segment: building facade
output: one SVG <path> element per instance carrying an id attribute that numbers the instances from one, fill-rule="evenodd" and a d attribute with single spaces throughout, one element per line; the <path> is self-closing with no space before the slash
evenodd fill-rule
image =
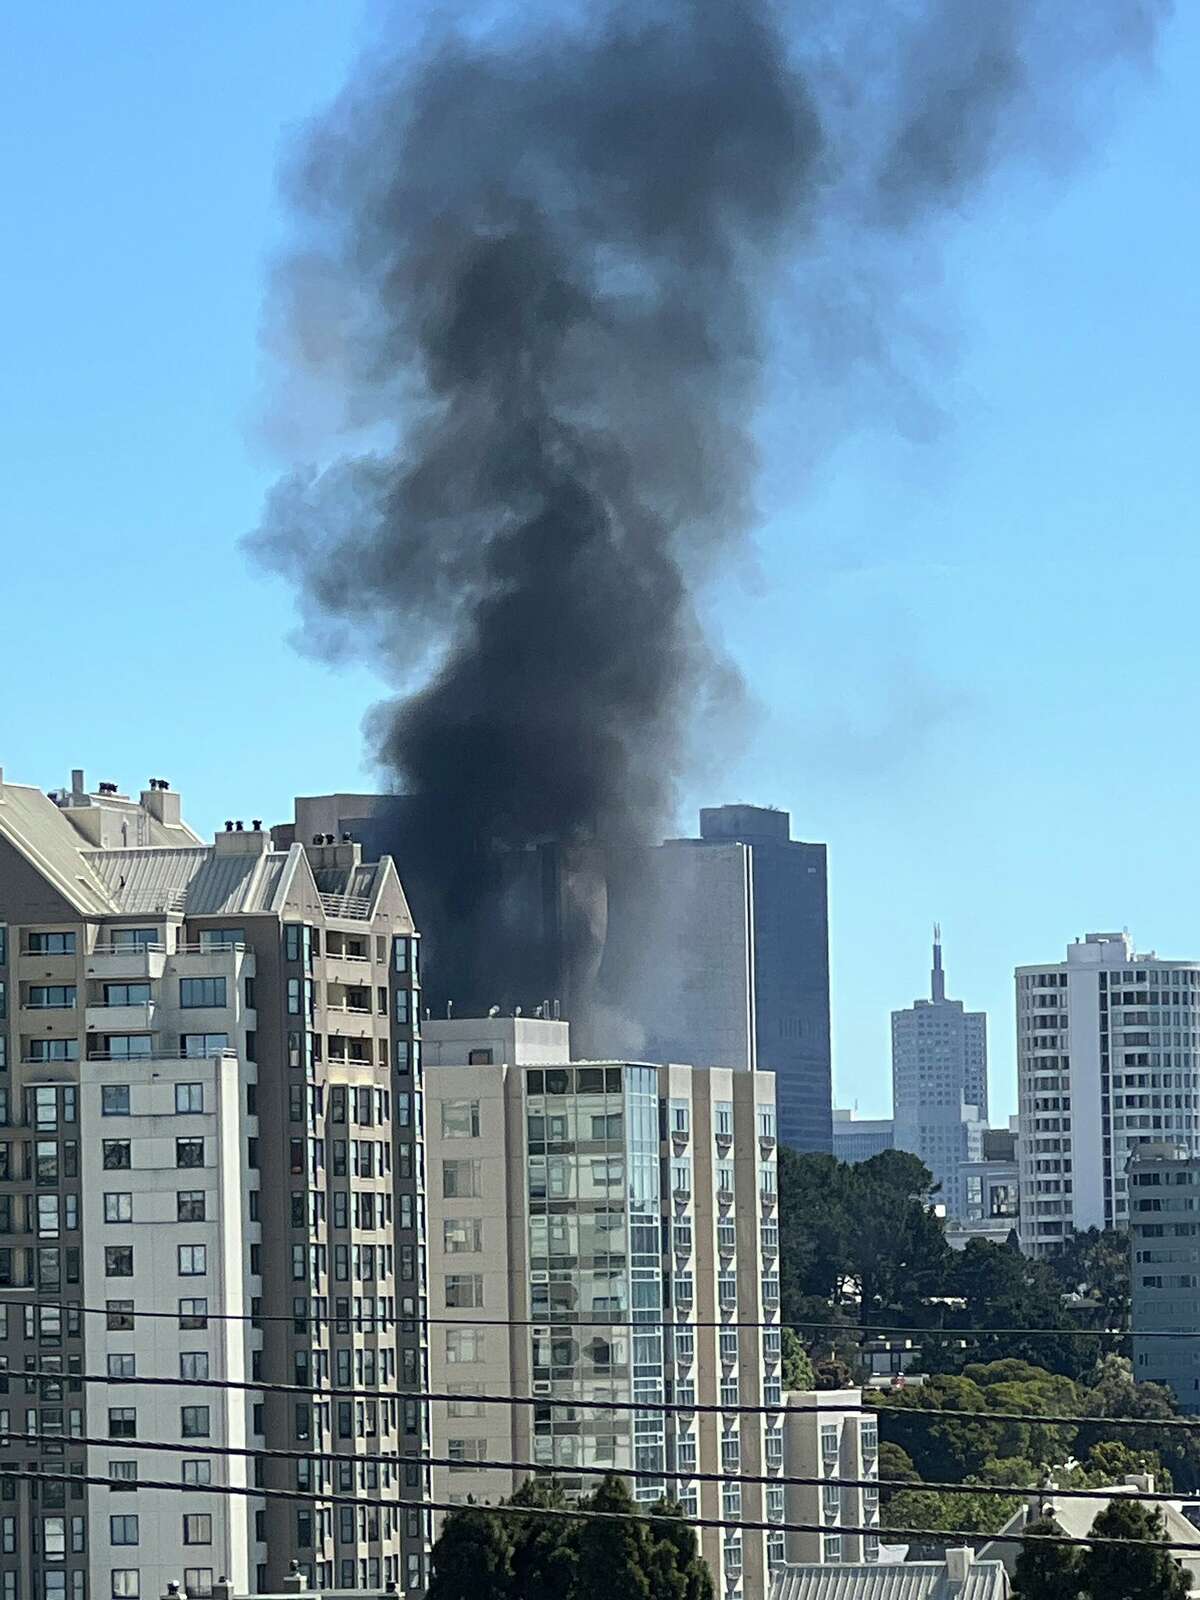
<path id="1" fill-rule="evenodd" d="M 670 1492 L 693 1514 L 732 1521 L 783 1521 L 783 1484 L 700 1481 L 698 1473 L 771 1476 L 783 1470 L 774 1086 L 770 1074 L 621 1062 L 571 1062 L 566 1023 L 486 1017 L 425 1024 L 431 1209 L 430 1272 L 432 1315 L 440 1320 L 430 1351 L 433 1388 L 463 1397 L 432 1405 L 434 1468 L 435 1500 L 493 1499 L 512 1492 L 529 1469 L 472 1468 L 473 1461 L 510 1461 L 550 1468 L 568 1492 L 587 1492 L 604 1470 L 636 1470 L 632 1493 L 644 1503 Z M 700 1543 L 722 1597 L 763 1594 L 770 1565 L 783 1559 L 783 1537 L 747 1530 L 700 1529 Z M 657 1405 L 780 1404 L 778 1416 L 658 1411 Z M 543 1400 L 532 1408 L 489 1405 L 470 1397 L 498 1386 Z"/>
<path id="2" fill-rule="evenodd" d="M 961 1216 L 966 1203 L 961 1164 L 980 1160 L 988 1110 L 986 1014 L 967 1012 L 962 1002 L 947 999 L 939 929 L 935 928 L 930 999 L 917 999 L 911 1007 L 891 1013 L 894 1147 L 919 1156 L 932 1172 L 949 1218 Z"/>
<path id="3" fill-rule="evenodd" d="M 894 1125 L 892 1119 L 861 1119 L 851 1109 L 835 1108 L 832 1114 L 832 1152 L 839 1161 L 856 1165 L 894 1147 Z"/>
<path id="4" fill-rule="evenodd" d="M 850 1390 L 788 1391 L 784 1428 L 784 1459 L 788 1478 L 870 1480 L 878 1477 L 878 1420 L 862 1410 L 862 1391 Z M 849 1530 L 879 1527 L 879 1489 L 866 1486 L 854 1488 L 823 1480 L 818 1486 L 810 1482 L 789 1484 L 786 1494 L 787 1523 L 805 1525 L 814 1531 L 787 1533 L 787 1564 L 819 1564 L 827 1566 L 878 1562 L 880 1535 Z"/>
<path id="5" fill-rule="evenodd" d="M 1200 1415 L 1200 1155 L 1183 1145 L 1162 1142 L 1143 1144 L 1133 1151 L 1128 1165 L 1132 1327 L 1134 1375 L 1137 1380 L 1166 1384 L 1173 1390 L 1181 1412 Z"/>
<path id="6" fill-rule="evenodd" d="M 1200 1085 L 1200 964 L 1137 953 L 1127 933 L 1093 933 L 1069 945 L 1065 962 L 1016 969 L 1019 1114 L 1020 1236 L 1023 1249 L 1038 1256 L 1054 1254 L 1074 1229 L 1127 1227 L 1130 1215 L 1126 1166 L 1137 1145 L 1167 1141 L 1197 1150 Z"/>
<path id="7" fill-rule="evenodd" d="M 963 1206 L 959 1216 L 946 1227 L 946 1238 L 953 1248 L 964 1248 L 970 1238 L 977 1237 L 1002 1244 L 1019 1228 L 1020 1171 L 1017 1150 L 1017 1132 L 1015 1126 L 1006 1129 L 989 1129 L 983 1132 L 979 1160 L 961 1163 L 960 1174 L 963 1192 Z"/>
<path id="8" fill-rule="evenodd" d="M 9 1366 L 105 1374 L 81 1396 L 49 1378 L 22 1414 L 29 1439 L 9 1447 L 24 1465 L 114 1479 L 70 1494 L 18 1484 L 0 1560 L 4 1591 L 37 1600 L 138 1600 L 176 1582 L 202 1596 L 221 1574 L 240 1589 L 279 1587 L 293 1564 L 320 1586 L 423 1588 L 428 1544 L 426 1420 L 420 1403 L 396 1400 L 396 1388 L 426 1388 L 418 939 L 391 859 L 364 866 L 354 844 L 272 849 L 260 824 L 230 823 L 207 845 L 182 822 L 178 796 L 156 779 L 136 802 L 107 785 L 89 793 L 79 772 L 57 795 L 0 782 L 0 1316 Z M 138 1440 L 192 1445 L 176 1468 L 195 1492 L 181 1498 L 137 1496 L 138 1479 L 161 1476 L 170 1455 L 138 1449 Z M 321 1495 L 392 1490 L 396 1509 L 348 1517 Z M 223 1486 L 312 1491 L 313 1503 L 215 1493 Z M 312 1386 L 314 1396 L 286 1397 L 253 1388 L 258 1381 Z M 355 1459 L 368 1450 L 413 1455 L 404 1469 Z M 351 1402 L 320 1391 L 349 1384 L 381 1395 Z M 39 1437 L 64 1432 L 109 1442 L 62 1446 Z M 139 1385 L 147 1376 L 179 1381 L 179 1388 Z M 205 1456 L 204 1444 L 248 1453 Z M 297 1460 L 256 1455 L 279 1446 Z"/>

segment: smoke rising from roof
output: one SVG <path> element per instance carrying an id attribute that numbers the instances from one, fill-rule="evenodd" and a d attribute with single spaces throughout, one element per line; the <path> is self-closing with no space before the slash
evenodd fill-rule
<path id="1" fill-rule="evenodd" d="M 782 327 L 801 352 L 794 370 L 837 383 L 865 364 L 889 365 L 889 298 L 902 303 L 915 242 L 944 214 L 963 208 L 997 164 L 1014 157 L 1055 163 L 1074 146 L 1076 85 L 1119 58 L 1146 54 L 1166 7 L 1147 0 L 991 0 L 981 7 L 956 0 L 803 0 L 788 11 L 761 0 L 650 0 L 583 7 L 583 16 L 501 22 L 487 32 L 431 27 L 415 45 L 372 52 L 339 99 L 301 136 L 283 181 L 297 242 L 272 278 L 266 329 L 286 405 L 324 405 L 323 465 L 279 482 L 251 542 L 261 558 L 299 582 L 310 644 L 328 651 L 363 649 L 409 691 L 375 710 L 370 726 L 379 760 L 416 804 L 404 867 L 460 919 L 488 892 L 479 857 L 493 845 L 643 837 L 668 817 L 697 715 L 736 698 L 736 676 L 710 649 L 696 614 L 697 589 L 754 524 L 754 420 L 770 343 Z M 799 433 L 820 389 L 794 394 Z M 852 291 L 869 259 L 871 293 Z"/>

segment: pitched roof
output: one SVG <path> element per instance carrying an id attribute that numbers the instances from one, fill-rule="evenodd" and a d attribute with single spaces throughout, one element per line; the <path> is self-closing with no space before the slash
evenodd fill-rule
<path id="1" fill-rule="evenodd" d="M 31 786 L 0 783 L 0 834 L 83 916 L 109 916 L 118 909 L 102 880 L 91 869 L 80 849 L 80 836 L 59 808 L 42 791 Z"/>
<path id="2" fill-rule="evenodd" d="M 288 852 L 222 854 L 210 846 L 85 851 L 81 854 L 106 886 L 118 909 L 132 913 L 179 911 L 192 916 L 243 914 L 271 911 L 289 859 Z"/>
<path id="3" fill-rule="evenodd" d="M 774 1573 L 769 1600 L 1006 1600 L 1009 1593 L 1006 1573 L 1000 1561 L 972 1561 L 964 1583 L 950 1580 L 945 1562 L 868 1563 L 829 1565 L 808 1564 L 783 1566 Z"/>

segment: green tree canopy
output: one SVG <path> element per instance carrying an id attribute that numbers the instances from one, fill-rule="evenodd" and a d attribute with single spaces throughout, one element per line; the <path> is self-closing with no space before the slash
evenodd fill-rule
<path id="1" fill-rule="evenodd" d="M 1016 1562 L 1013 1581 L 1013 1592 L 1017 1600 L 1080 1600 L 1079 1551 L 1077 1547 L 1052 1543 L 1047 1536 L 1060 1532 L 1053 1521 L 1041 1520 L 1030 1525 Z"/>
<path id="2" fill-rule="evenodd" d="M 1078 1564 L 1082 1592 L 1092 1600 L 1184 1600 L 1191 1588 L 1183 1570 L 1168 1552 L 1151 1548 L 1138 1549 L 1136 1545 L 1117 1546 L 1094 1544 L 1085 1548 Z M 1166 1537 L 1160 1512 L 1125 1497 L 1114 1497 L 1096 1518 L 1091 1529 L 1092 1536 L 1148 1542 L 1161 1541 Z"/>

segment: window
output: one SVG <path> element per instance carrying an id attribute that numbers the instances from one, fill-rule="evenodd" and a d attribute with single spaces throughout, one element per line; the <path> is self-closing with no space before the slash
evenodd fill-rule
<path id="1" fill-rule="evenodd" d="M 443 1246 L 445 1253 L 479 1253 L 482 1249 L 482 1219 L 477 1217 L 455 1219 L 447 1218 L 443 1220 Z"/>
<path id="2" fill-rule="evenodd" d="M 446 1308 L 478 1308 L 483 1306 L 483 1280 L 481 1274 L 448 1274 L 445 1280 Z"/>
<path id="3" fill-rule="evenodd" d="M 64 1061 L 76 1061 L 79 1057 L 79 1041 L 75 1039 L 29 1039 L 27 1047 L 29 1060 L 33 1062 Z"/>
<path id="4" fill-rule="evenodd" d="M 126 1035 L 111 1034 L 103 1036 L 104 1049 L 111 1059 L 118 1060 L 146 1059 L 152 1056 L 152 1037 L 148 1034 L 140 1034 Z"/>
<path id="5" fill-rule="evenodd" d="M 177 1192 L 177 1222 L 203 1222 L 206 1217 L 206 1191 L 187 1190 Z"/>
<path id="6" fill-rule="evenodd" d="M 227 927 L 201 929 L 199 936 L 199 943 L 202 950 L 231 948 L 245 943 L 245 930 L 241 928 Z"/>
<path id="7" fill-rule="evenodd" d="M 115 1546 L 134 1545 L 138 1544 L 138 1517 L 134 1515 L 110 1516 L 110 1543 Z"/>
<path id="8" fill-rule="evenodd" d="M 185 1460 L 182 1464 L 182 1482 L 186 1485 L 196 1487 L 203 1487 L 212 1484 L 212 1462 L 202 1458 L 195 1458 L 190 1460 Z"/>
<path id="9" fill-rule="evenodd" d="M 139 1573 L 137 1569 L 111 1569 L 111 1584 L 110 1593 L 114 1600 L 137 1600 L 140 1594 Z"/>
<path id="10" fill-rule="evenodd" d="M 184 1514 L 183 1519 L 183 1543 L 190 1545 L 212 1544 L 212 1519 L 210 1514 Z"/>
<path id="11" fill-rule="evenodd" d="M 176 1168 L 191 1168 L 204 1167 L 204 1139 L 176 1139 Z"/>
<path id="12" fill-rule="evenodd" d="M 223 1008 L 226 1004 L 226 979 L 222 977 L 193 977 L 180 979 L 180 1009 L 209 1008 Z"/>
<path id="13" fill-rule="evenodd" d="M 478 1198 L 480 1193 L 480 1175 L 481 1165 L 478 1160 L 445 1160 L 442 1164 L 443 1186 L 443 1197 L 448 1198 Z"/>
<path id="14" fill-rule="evenodd" d="M 138 1471 L 136 1462 L 125 1460 L 110 1460 L 108 1464 L 108 1475 L 110 1479 L 119 1480 L 111 1485 L 111 1492 L 116 1493 L 135 1489 L 137 1484 Z"/>
<path id="15" fill-rule="evenodd" d="M 108 1007 L 128 1006 L 149 1004 L 151 1000 L 151 985 L 145 982 L 133 983 L 105 983 L 103 987 L 103 1006 Z"/>
<path id="16" fill-rule="evenodd" d="M 103 1140 L 102 1145 L 102 1163 L 105 1170 L 128 1170 L 131 1165 L 131 1145 L 129 1140 Z"/>
<path id="17" fill-rule="evenodd" d="M 453 1100 L 441 1102 L 441 1129 L 443 1138 L 479 1137 L 480 1131 L 480 1104 L 478 1100 Z"/>
<path id="18" fill-rule="evenodd" d="M 107 1359 L 107 1374 L 109 1378 L 118 1379 L 133 1379 L 136 1375 L 135 1356 L 131 1354 L 108 1354 Z"/>
<path id="19" fill-rule="evenodd" d="M 468 1065 L 493 1065 L 493 1050 L 489 1048 L 476 1048 L 468 1051 Z"/>
<path id="20" fill-rule="evenodd" d="M 107 1300 L 106 1305 L 106 1327 L 108 1331 L 134 1331 L 133 1300 Z"/>
<path id="21" fill-rule="evenodd" d="M 207 1438 L 210 1434 L 210 1408 L 206 1406 L 182 1406 L 181 1411 L 181 1436 L 185 1438 Z"/>
<path id="22" fill-rule="evenodd" d="M 228 1035 L 224 1033 L 186 1033 L 181 1038 L 181 1055 L 185 1058 L 204 1058 L 221 1054 L 228 1048 Z"/>
<path id="23" fill-rule="evenodd" d="M 106 1277 L 128 1277 L 133 1275 L 133 1246 L 106 1246 L 104 1252 Z"/>
<path id="24" fill-rule="evenodd" d="M 132 1197 L 131 1193 L 105 1192 L 103 1198 L 103 1211 L 105 1223 L 117 1223 L 130 1222 L 132 1218 Z"/>
<path id="25" fill-rule="evenodd" d="M 482 1329 L 471 1327 L 446 1329 L 446 1359 L 448 1364 L 477 1362 L 484 1359 L 484 1338 Z"/>
<path id="26" fill-rule="evenodd" d="M 163 941 L 160 930 L 153 927 L 117 927 L 110 930 L 109 941 L 113 950 L 137 950 L 157 947 L 162 945 Z"/>
<path id="27" fill-rule="evenodd" d="M 179 1329 L 184 1330 L 193 1330 L 207 1328 L 208 1298 L 192 1298 L 181 1298 L 178 1303 L 179 1309 Z"/>
<path id="28" fill-rule="evenodd" d="M 180 1378 L 191 1380 L 207 1380 L 209 1376 L 209 1356 L 207 1352 L 180 1352 Z"/>
<path id="29" fill-rule="evenodd" d="M 136 1434 L 136 1410 L 132 1407 L 109 1408 L 108 1416 L 109 1422 L 109 1437 L 114 1438 L 133 1438 Z"/>
<path id="30" fill-rule="evenodd" d="M 75 985 L 30 985 L 27 993 L 26 1006 L 32 1009 L 70 1009 L 75 1007 L 77 1002 L 77 991 Z"/>
<path id="31" fill-rule="evenodd" d="M 184 1567 L 183 1571 L 184 1581 L 183 1587 L 190 1600 L 194 1597 L 208 1597 L 212 1595 L 213 1587 L 213 1569 Z"/>
<path id="32" fill-rule="evenodd" d="M 130 1112 L 130 1090 L 128 1085 L 106 1085 L 101 1088 L 101 1110 L 103 1116 L 127 1116 Z"/>
<path id="33" fill-rule="evenodd" d="M 202 1113 L 204 1108 L 203 1099 L 203 1086 L 199 1083 L 176 1083 L 175 1088 L 175 1109 L 177 1114 Z"/>
<path id="34" fill-rule="evenodd" d="M 178 1247 L 178 1271 L 181 1276 L 203 1275 L 207 1272 L 206 1253 L 206 1246 L 202 1244 L 182 1245 Z"/>
<path id="35" fill-rule="evenodd" d="M 30 932 L 28 936 L 28 952 L 32 954 L 59 955 L 76 954 L 76 934 L 72 932 Z"/>

